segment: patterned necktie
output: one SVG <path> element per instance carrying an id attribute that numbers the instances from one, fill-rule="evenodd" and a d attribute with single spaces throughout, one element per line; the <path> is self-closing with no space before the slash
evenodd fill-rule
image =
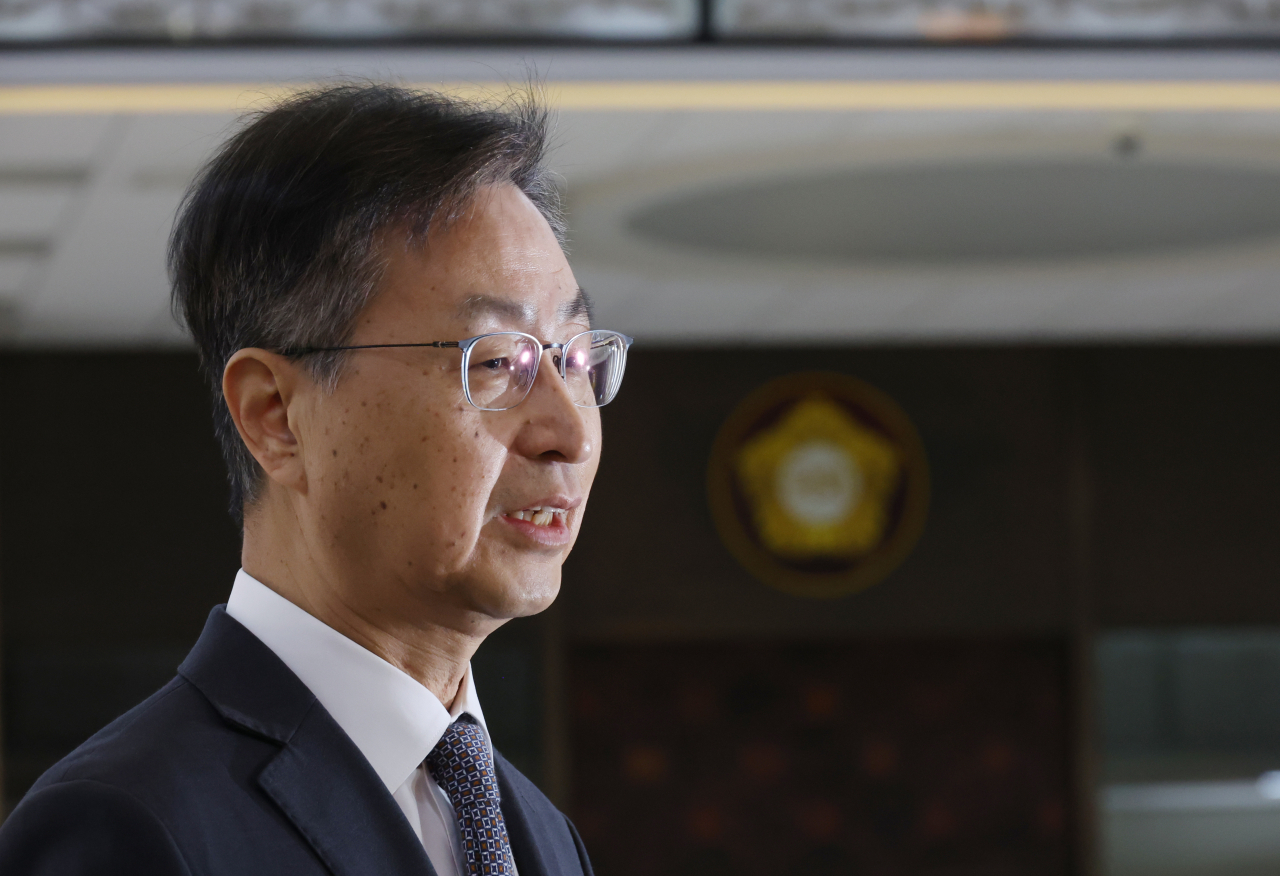
<path id="1" fill-rule="evenodd" d="M 453 722 L 424 762 L 439 786 L 446 792 L 456 812 L 466 859 L 468 876 L 511 876 L 515 873 L 506 827 L 500 807 L 500 796 L 493 761 L 481 728 L 471 721 L 471 716 L 463 715 L 461 720 Z"/>

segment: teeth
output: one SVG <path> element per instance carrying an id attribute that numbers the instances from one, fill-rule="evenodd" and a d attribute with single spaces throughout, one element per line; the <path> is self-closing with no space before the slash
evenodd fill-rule
<path id="1" fill-rule="evenodd" d="M 509 515 L 516 519 L 530 522 L 538 526 L 549 526 L 554 520 L 564 524 L 568 512 L 562 509 L 536 506 L 513 512 Z"/>

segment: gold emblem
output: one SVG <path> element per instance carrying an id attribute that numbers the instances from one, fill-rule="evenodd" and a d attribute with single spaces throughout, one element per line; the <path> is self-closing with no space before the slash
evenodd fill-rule
<path id="1" fill-rule="evenodd" d="M 920 532 L 928 496 L 928 471 L 920 441 L 908 419 L 892 401 L 862 382 L 837 374 L 799 374 L 767 384 L 742 403 L 726 423 L 716 441 L 709 472 L 709 492 L 713 516 L 727 546 L 749 571 L 769 584 L 799 595 L 836 596 L 860 590 L 880 579 L 904 558 Z"/>

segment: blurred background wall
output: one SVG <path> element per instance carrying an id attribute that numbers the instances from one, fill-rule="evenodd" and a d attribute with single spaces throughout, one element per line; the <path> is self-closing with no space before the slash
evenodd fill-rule
<path id="1" fill-rule="evenodd" d="M 554 157 L 569 206 L 574 270 L 598 303 L 598 323 L 638 337 L 622 396 L 605 413 L 607 446 L 591 509 L 554 609 L 507 626 L 483 646 L 474 663 L 497 745 L 575 816 L 601 873 L 1262 874 L 1280 869 L 1280 468 L 1276 378 L 1280 373 L 1280 6 L 1249 2 L 1085 0 L 798 2 L 778 0 L 343 3 L 12 0 L 0 3 L 0 703 L 6 807 L 60 756 L 169 678 L 238 568 L 238 543 L 194 357 L 168 311 L 162 247 L 183 187 L 244 111 L 288 89 L 338 77 L 374 78 L 474 92 L 540 77 L 559 116 Z M 932 474 L 932 499 L 922 538 L 901 566 L 867 591 L 831 601 L 772 590 L 735 561 L 712 525 L 705 480 L 715 434 L 743 399 L 772 378 L 815 370 L 855 376 L 889 395 L 919 429 Z"/>

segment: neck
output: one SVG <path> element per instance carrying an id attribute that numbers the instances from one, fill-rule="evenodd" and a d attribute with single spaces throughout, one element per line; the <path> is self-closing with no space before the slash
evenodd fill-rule
<path id="1" fill-rule="evenodd" d="M 296 523 L 283 532 L 267 509 L 256 509 L 245 521 L 242 563 L 244 570 L 277 594 L 418 681 L 449 710 L 456 698 L 471 658 L 489 631 L 486 624 L 430 597 L 439 595 L 429 591 L 426 599 L 405 599 L 405 587 L 389 586 L 366 573 L 358 576 L 314 559 L 321 554 L 309 549 Z"/>

